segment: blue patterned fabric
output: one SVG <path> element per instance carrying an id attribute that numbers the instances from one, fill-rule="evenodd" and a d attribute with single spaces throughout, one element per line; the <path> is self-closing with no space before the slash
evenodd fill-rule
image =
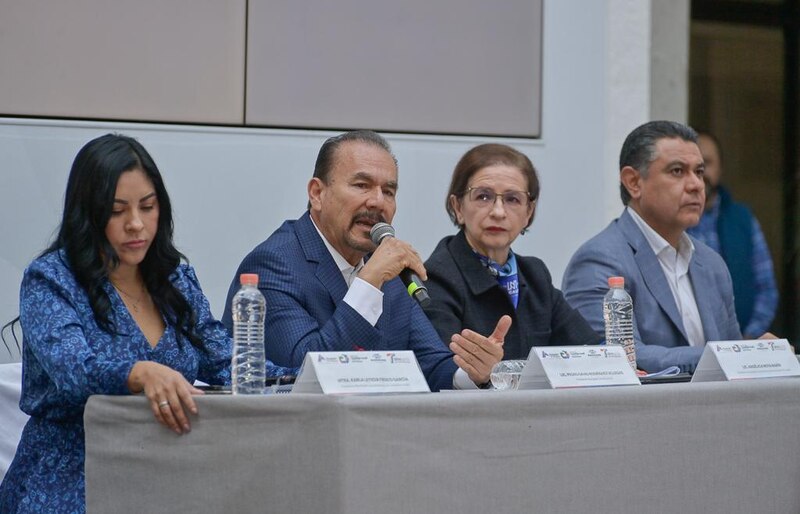
<path id="1" fill-rule="evenodd" d="M 214 319 L 192 267 L 180 264 L 170 279 L 193 308 L 197 317 L 196 332 L 204 342 L 208 352 L 202 353 L 168 324 L 155 349 L 151 347 L 110 283 L 103 286 L 111 301 L 111 319 L 119 334 L 107 333 L 97 325 L 86 293 L 78 284 L 67 263 L 63 252 L 59 250 L 38 258 L 25 271 L 21 288 L 20 317 L 25 339 L 23 349 L 23 380 L 20 408 L 31 417 L 24 430 L 14 459 L 0 487 L 0 510 L 3 514 L 18 513 L 63 513 L 84 512 L 84 445 L 83 414 L 86 401 L 91 394 L 129 395 L 126 383 L 130 370 L 137 361 L 155 361 L 178 371 L 190 382 L 198 379 L 211 384 L 228 384 L 230 380 L 231 342 L 223 325 Z"/>
<path id="2" fill-rule="evenodd" d="M 744 336 L 751 338 L 758 337 L 768 331 L 776 313 L 779 297 L 771 255 L 759 222 L 745 206 L 732 200 L 729 193 L 721 186 L 711 208 L 704 212 L 698 225 L 687 230 L 688 233 L 702 241 L 722 256 L 728 265 L 732 276 L 737 310 L 737 314 Z M 727 219 L 733 217 L 733 213 L 737 213 L 748 226 L 746 231 L 736 232 L 732 230 L 727 231 L 740 237 L 732 237 L 727 243 L 728 248 L 724 248 L 720 235 L 723 223 L 730 223 Z M 742 265 L 736 265 L 737 259 L 747 259 Z"/>
<path id="3" fill-rule="evenodd" d="M 238 278 L 241 273 L 258 273 L 259 287 L 266 299 L 265 346 L 267 356 L 276 363 L 287 366 L 300 366 L 308 351 L 399 350 L 413 350 L 431 390 L 452 389 L 454 375 L 457 369 L 452 352 L 446 347 L 417 303 L 411 299 L 399 277 L 383 284 L 383 313 L 374 327 L 343 300 L 348 286 L 306 211 L 300 219 L 288 221 L 243 259 L 231 284 L 222 321 L 231 327 L 231 300 L 238 289 Z"/>
<path id="4" fill-rule="evenodd" d="M 474 253 L 482 263 L 496 279 L 501 288 L 507 293 L 515 309 L 518 307 L 519 299 L 519 280 L 516 257 L 514 253 L 510 251 L 505 265 L 501 265 L 489 258 L 473 250 Z"/>

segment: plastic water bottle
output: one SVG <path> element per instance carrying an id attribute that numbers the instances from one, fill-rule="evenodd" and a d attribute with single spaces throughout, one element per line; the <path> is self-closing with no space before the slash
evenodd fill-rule
<path id="1" fill-rule="evenodd" d="M 266 304 L 265 299 L 258 288 L 258 274 L 241 274 L 240 278 L 241 288 L 232 299 L 233 341 L 232 374 L 232 390 L 234 394 L 263 394 L 265 387 L 265 372 L 264 325 Z"/>
<path id="2" fill-rule="evenodd" d="M 605 327 L 605 337 L 607 345 L 618 345 L 623 347 L 629 362 L 633 369 L 636 370 L 636 364 L 635 347 L 633 335 L 633 307 L 631 298 L 624 288 L 624 277 L 610 277 L 608 280 L 609 290 L 606 294 L 603 301 L 603 312 Z"/>

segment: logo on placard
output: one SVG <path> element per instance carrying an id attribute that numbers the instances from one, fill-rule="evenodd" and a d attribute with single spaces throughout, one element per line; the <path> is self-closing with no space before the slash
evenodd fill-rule
<path id="1" fill-rule="evenodd" d="M 350 358 L 345 354 L 341 354 L 338 358 L 339 362 L 343 364 L 346 364 L 350 362 Z"/>
<path id="2" fill-rule="evenodd" d="M 391 353 L 386 353 L 389 358 L 391 363 L 394 364 L 407 364 L 411 362 L 411 360 L 407 357 L 393 353 L 389 352 Z"/>
<path id="3" fill-rule="evenodd" d="M 372 353 L 370 357 L 370 361 L 373 362 L 385 362 L 386 358 L 382 354 L 378 353 Z"/>
<path id="4" fill-rule="evenodd" d="M 318 358 L 318 362 L 322 362 L 326 359 L 325 358 L 321 353 L 319 356 L 318 354 L 317 360 Z"/>
<path id="5" fill-rule="evenodd" d="M 741 352 L 741 348 L 738 344 L 734 344 L 732 347 L 733 351 L 736 352 Z"/>
<path id="6" fill-rule="evenodd" d="M 570 357 L 570 353 L 566 350 L 562 350 L 559 355 L 564 359 L 569 359 Z"/>
<path id="7" fill-rule="evenodd" d="M 769 344 L 771 350 L 774 351 L 781 351 L 785 349 L 786 348 L 782 345 L 780 345 L 776 346 L 776 342 L 775 341 L 771 341 L 767 344 Z"/>

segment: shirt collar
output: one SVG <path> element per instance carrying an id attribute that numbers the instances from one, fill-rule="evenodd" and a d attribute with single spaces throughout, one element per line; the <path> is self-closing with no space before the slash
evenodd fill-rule
<path id="1" fill-rule="evenodd" d="M 364 263 L 363 257 L 356 266 L 352 266 L 329 242 L 317 226 L 312 217 L 308 217 L 311 219 L 313 225 L 332 257 L 340 272 L 345 273 L 351 273 L 360 270 Z"/>
<path id="2" fill-rule="evenodd" d="M 628 206 L 626 210 L 639 228 L 653 251 L 658 256 L 665 250 L 672 247 L 667 241 L 646 223 L 635 210 Z M 677 254 L 687 261 L 690 261 L 695 249 L 694 244 L 684 230 L 680 236 Z"/>

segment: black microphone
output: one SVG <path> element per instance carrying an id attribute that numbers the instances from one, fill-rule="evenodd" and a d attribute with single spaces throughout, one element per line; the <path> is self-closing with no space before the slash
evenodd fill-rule
<path id="1" fill-rule="evenodd" d="M 406 287 L 409 294 L 418 302 L 420 306 L 425 307 L 430 303 L 430 298 L 426 287 L 418 275 L 408 268 L 404 268 L 399 275 L 401 280 Z M 379 245 L 385 237 L 395 237 L 395 229 L 390 225 L 383 222 L 378 222 L 370 229 L 370 237 L 374 244 Z"/>

